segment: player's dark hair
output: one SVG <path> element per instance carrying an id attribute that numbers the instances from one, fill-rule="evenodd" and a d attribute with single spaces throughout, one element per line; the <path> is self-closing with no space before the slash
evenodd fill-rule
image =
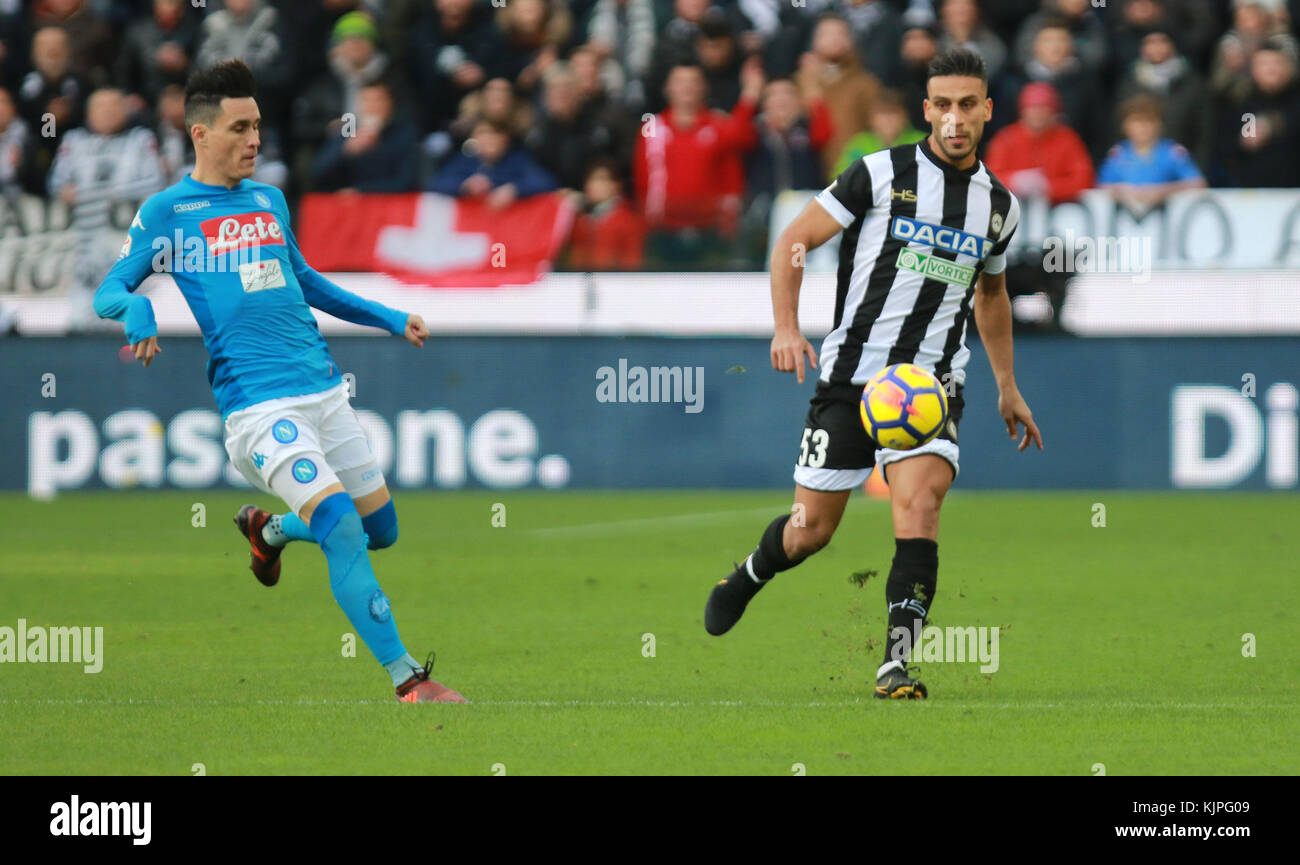
<path id="1" fill-rule="evenodd" d="M 928 66 L 926 80 L 927 86 L 930 79 L 935 77 L 952 76 L 972 77 L 979 78 L 987 89 L 988 79 L 986 65 L 981 55 L 974 51 L 963 47 L 954 47 L 936 55 Z"/>
<path id="2" fill-rule="evenodd" d="M 187 129 L 192 128 L 196 123 L 211 126 L 220 115 L 222 100 L 226 98 L 247 98 L 256 96 L 256 82 L 252 72 L 242 60 L 229 59 L 193 73 L 186 84 L 185 95 L 185 121 Z"/>

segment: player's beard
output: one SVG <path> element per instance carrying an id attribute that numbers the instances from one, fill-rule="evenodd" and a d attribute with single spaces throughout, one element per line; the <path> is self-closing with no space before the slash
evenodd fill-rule
<path id="1" fill-rule="evenodd" d="M 961 152 L 954 152 L 947 143 L 948 139 L 940 133 L 935 136 L 939 143 L 944 156 L 951 162 L 957 163 L 975 153 L 980 139 L 974 132 L 966 132 L 967 143 Z"/>

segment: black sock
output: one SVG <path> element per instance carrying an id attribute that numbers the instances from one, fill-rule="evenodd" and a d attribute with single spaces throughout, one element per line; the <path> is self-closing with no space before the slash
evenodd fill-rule
<path id="1" fill-rule="evenodd" d="M 924 538 L 897 538 L 896 551 L 886 586 L 886 597 L 888 608 L 888 627 L 885 647 L 884 664 L 898 659 L 906 662 L 932 605 L 937 583 L 937 542 Z M 904 633 L 898 633 L 895 629 L 904 629 Z"/>
<path id="2" fill-rule="evenodd" d="M 752 555 L 750 560 L 754 577 L 762 581 L 770 579 L 776 574 L 794 567 L 803 560 L 791 560 L 784 551 L 783 542 L 783 530 L 791 515 L 787 513 L 778 517 L 771 522 L 762 535 L 759 545 Z"/>

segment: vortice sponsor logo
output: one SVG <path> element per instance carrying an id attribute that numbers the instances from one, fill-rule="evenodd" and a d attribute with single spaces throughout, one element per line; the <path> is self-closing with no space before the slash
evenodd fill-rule
<path id="1" fill-rule="evenodd" d="M 967 288 L 975 278 L 975 267 L 960 264 L 925 253 L 905 248 L 900 251 L 896 261 L 896 268 L 922 274 L 927 278 Z"/>

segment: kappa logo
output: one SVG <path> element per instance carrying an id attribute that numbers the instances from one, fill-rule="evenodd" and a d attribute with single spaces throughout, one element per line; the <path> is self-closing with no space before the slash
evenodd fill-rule
<path id="1" fill-rule="evenodd" d="M 202 209 L 210 206 L 210 201 L 206 200 L 195 202 L 173 204 L 173 212 L 176 213 L 188 212 Z"/>
<path id="2" fill-rule="evenodd" d="M 143 231 L 146 229 L 142 221 L 140 210 L 137 210 L 130 225 L 129 230 L 132 229 L 138 228 Z"/>
<path id="3" fill-rule="evenodd" d="M 264 465 L 267 458 L 265 455 L 255 451 L 252 455 L 252 459 L 256 468 L 261 469 Z"/>
<path id="4" fill-rule="evenodd" d="M 897 239 L 920 244 L 955 253 L 969 255 L 981 261 L 987 257 L 993 247 L 993 241 L 987 238 L 965 232 L 955 228 L 923 222 L 900 215 L 893 220 L 890 234 Z"/>

